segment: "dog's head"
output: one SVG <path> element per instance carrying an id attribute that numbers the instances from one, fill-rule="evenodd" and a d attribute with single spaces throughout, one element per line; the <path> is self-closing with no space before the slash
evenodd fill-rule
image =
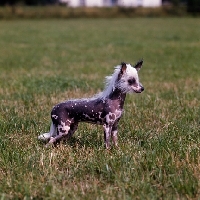
<path id="1" fill-rule="evenodd" d="M 138 71 L 141 69 L 143 62 L 143 60 L 139 60 L 133 67 L 131 64 L 127 64 L 123 62 L 122 61 L 120 68 L 121 66 L 120 72 L 118 76 L 118 80 L 117 87 L 122 90 L 122 91 L 126 93 L 130 93 L 134 92 L 136 93 L 140 93 L 144 91 L 144 87 L 142 85 L 139 81 Z"/>

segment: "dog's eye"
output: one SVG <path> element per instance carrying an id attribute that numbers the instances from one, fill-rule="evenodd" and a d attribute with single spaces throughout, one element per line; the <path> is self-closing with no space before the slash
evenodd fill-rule
<path id="1" fill-rule="evenodd" d="M 136 84 L 134 83 L 136 82 L 134 78 L 131 79 L 129 79 L 128 82 L 130 85 Z"/>

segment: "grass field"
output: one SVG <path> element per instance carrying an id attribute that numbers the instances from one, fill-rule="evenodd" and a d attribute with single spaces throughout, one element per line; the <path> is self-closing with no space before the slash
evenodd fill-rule
<path id="1" fill-rule="evenodd" d="M 0 199 L 98 199 L 200 199 L 200 34 L 200 18 L 152 18 L 134 19 L 93 19 L 0 21 Z M 125 111 L 119 125 L 119 149 L 112 148 L 109 152 L 104 149 L 102 127 L 88 124 L 80 124 L 79 128 L 72 139 L 56 148 L 45 148 L 43 144 L 37 141 L 38 135 L 49 130 L 50 122 L 50 111 L 55 104 L 70 98 L 88 97 L 102 90 L 104 86 L 103 82 L 105 76 L 113 73 L 113 67 L 122 61 L 134 63 L 142 57 L 144 60 L 144 65 L 140 72 L 140 80 L 146 89 L 143 94 L 128 95 L 125 105 Z"/>

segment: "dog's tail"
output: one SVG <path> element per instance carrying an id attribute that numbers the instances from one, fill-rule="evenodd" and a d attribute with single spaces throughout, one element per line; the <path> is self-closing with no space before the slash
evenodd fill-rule
<path id="1" fill-rule="evenodd" d="M 51 124 L 50 131 L 48 133 L 44 133 L 38 136 L 38 140 L 44 141 L 48 141 L 51 137 L 56 136 L 56 132 L 57 134 L 56 129 L 56 128 L 54 124 L 52 122 Z"/>

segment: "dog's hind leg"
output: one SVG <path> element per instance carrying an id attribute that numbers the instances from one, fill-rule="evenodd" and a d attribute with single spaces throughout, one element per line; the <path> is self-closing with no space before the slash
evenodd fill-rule
<path id="1" fill-rule="evenodd" d="M 62 131 L 59 131 L 58 129 L 58 135 L 54 137 L 51 137 L 49 142 L 47 143 L 50 144 L 54 144 L 58 142 L 64 138 L 68 136 L 68 133 L 70 129 L 70 126 L 64 126 L 66 127 L 62 128 Z"/>
<path id="2" fill-rule="evenodd" d="M 67 136 L 68 138 L 72 136 L 77 129 L 78 127 L 78 122 L 75 122 L 70 125 L 70 129 Z"/>
<path id="3" fill-rule="evenodd" d="M 70 130 L 69 130 L 67 135 L 64 137 L 63 136 L 63 141 L 66 142 L 71 136 L 72 138 L 72 136 L 77 129 L 78 127 L 78 122 L 75 122 L 70 125 Z"/>
<path id="4" fill-rule="evenodd" d="M 52 137 L 56 136 L 57 133 L 55 125 L 52 123 L 51 124 L 50 131 L 48 133 L 44 133 L 38 136 L 38 140 L 45 141 L 47 141 Z"/>
<path id="5" fill-rule="evenodd" d="M 54 137 L 51 137 L 49 143 L 47 144 L 51 144 L 54 143 L 54 144 L 61 141 L 61 140 L 66 139 L 72 136 L 73 134 L 76 130 L 78 126 L 78 122 L 73 122 L 68 119 L 66 122 L 62 122 L 62 120 L 59 125 L 58 123 L 57 130 L 58 134 Z"/>

